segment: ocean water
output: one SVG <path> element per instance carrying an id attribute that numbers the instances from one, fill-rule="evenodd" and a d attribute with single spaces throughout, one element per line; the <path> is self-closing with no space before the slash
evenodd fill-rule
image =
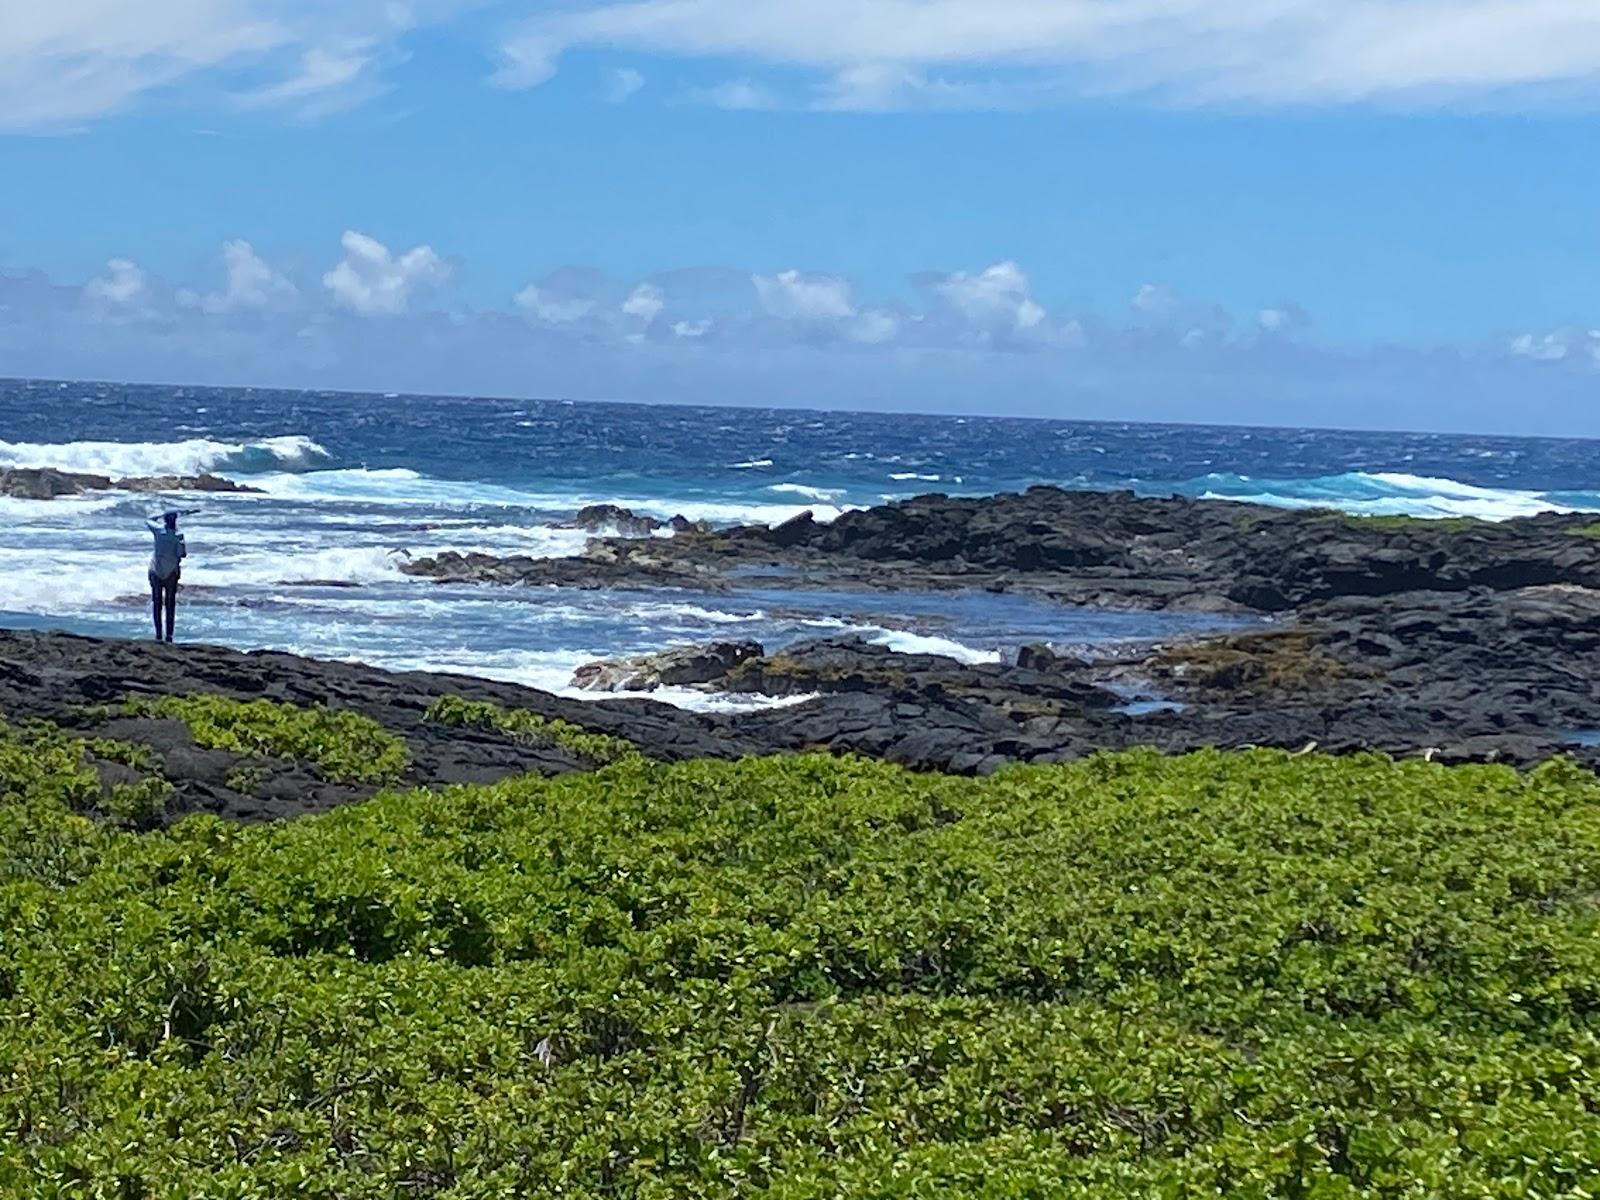
<path id="1" fill-rule="evenodd" d="M 1043 483 L 1341 508 L 1358 513 L 1507 518 L 1550 509 L 1600 511 L 1600 443 L 1573 440 L 1065 422 L 777 410 L 0 381 L 0 466 L 46 466 L 118 476 L 218 472 L 263 489 L 263 495 L 175 498 L 203 512 L 190 520 L 179 638 L 509 679 L 563 691 L 575 667 L 592 659 L 719 637 L 753 637 L 770 645 L 853 629 L 884 643 L 985 661 L 1026 640 L 1076 644 L 1176 635 L 1216 623 L 1201 617 L 1074 611 L 1023 598 L 981 595 L 883 596 L 765 590 L 733 598 L 664 589 L 621 592 L 440 586 L 400 575 L 399 561 L 446 549 L 555 556 L 580 551 L 588 535 L 564 526 L 582 505 L 609 501 L 664 518 L 676 514 L 718 522 L 777 522 L 806 509 L 827 520 L 844 510 L 932 491 L 980 495 Z M 169 499 L 113 493 L 41 503 L 0 498 L 0 624 L 143 636 L 148 632 L 145 518 Z M 662 697 L 703 707 L 755 702 L 672 692 Z"/>

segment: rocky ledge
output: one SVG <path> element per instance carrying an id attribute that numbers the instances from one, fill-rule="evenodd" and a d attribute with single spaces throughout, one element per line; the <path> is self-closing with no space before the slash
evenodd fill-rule
<path id="1" fill-rule="evenodd" d="M 408 573 L 455 582 L 558 584 L 569 586 L 736 586 L 752 576 L 797 587 L 862 586 L 881 589 L 974 588 L 1029 591 L 1068 603 L 1117 608 L 1283 613 L 1330 598 L 1561 584 L 1600 588 L 1600 528 L 1592 515 L 1552 514 L 1501 523 L 1353 517 L 1323 510 L 1293 511 L 1233 502 L 1139 498 L 1130 493 L 1039 488 L 984 499 L 934 495 L 845 514 L 825 525 L 804 514 L 776 527 L 745 526 L 717 531 L 690 529 L 670 539 L 594 538 L 582 556 L 562 559 L 500 558 L 449 553 L 409 563 Z"/>
<path id="2" fill-rule="evenodd" d="M 16 499 L 47 500 L 99 491 L 114 490 L 149 493 L 155 492 L 260 493 L 259 489 L 208 473 L 187 476 L 171 475 L 115 479 L 105 475 L 65 472 L 51 468 L 0 468 L 0 495 Z"/>

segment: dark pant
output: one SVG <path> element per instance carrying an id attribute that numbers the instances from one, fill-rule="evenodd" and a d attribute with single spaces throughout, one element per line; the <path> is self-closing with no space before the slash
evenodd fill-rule
<path id="1" fill-rule="evenodd" d="M 151 590 L 153 621 L 157 640 L 163 640 L 163 612 L 165 617 L 164 641 L 173 641 L 173 635 L 177 594 L 181 572 L 175 570 L 169 578 L 158 577 L 153 571 L 148 574 Z"/>

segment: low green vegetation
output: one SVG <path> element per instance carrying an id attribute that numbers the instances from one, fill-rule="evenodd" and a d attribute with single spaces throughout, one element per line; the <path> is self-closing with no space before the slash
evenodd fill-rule
<path id="1" fill-rule="evenodd" d="M 0 719 L 0 794 L 13 801 L 40 801 L 50 811 L 96 816 L 142 828 L 160 819 L 173 792 L 170 784 L 158 775 L 158 759 L 150 748 L 106 738 L 84 740 L 71 736 L 52 724 L 34 721 L 15 727 Z M 93 765 L 98 761 L 145 773 L 107 783 Z M 6 868 L 0 864 L 0 879 Z"/>
<path id="2" fill-rule="evenodd" d="M 820 756 L 665 766 L 634 756 L 598 772 L 379 798 L 295 823 L 236 827 L 203 815 L 142 836 L 85 820 L 73 811 L 90 779 L 65 747 L 28 752 L 0 738 L 0 1194 L 19 1197 L 343 1197 L 934 1198 L 1279 1197 L 1592 1197 L 1600 1182 L 1600 780 L 1565 760 L 1529 772 L 1258 752 L 1166 758 L 1141 752 L 963 780 Z"/>
<path id="3" fill-rule="evenodd" d="M 356 713 L 261 700 L 241 701 L 215 695 L 189 695 L 129 700 L 124 709 L 128 715 L 164 717 L 184 721 L 198 745 L 248 755 L 272 757 L 309 763 L 330 781 L 351 784 L 385 785 L 399 782 L 410 762 L 405 744 L 372 719 Z"/>
<path id="4" fill-rule="evenodd" d="M 1572 528 L 1567 531 L 1569 535 L 1593 539 L 1600 539 L 1600 520 Z"/>
<path id="5" fill-rule="evenodd" d="M 633 744 L 625 739 L 589 731 L 578 725 L 556 718 L 545 717 L 527 710 L 510 709 L 488 702 L 472 701 L 454 695 L 442 697 L 429 707 L 425 717 L 427 721 L 450 727 L 492 730 L 520 740 L 559 746 L 597 765 L 614 763 L 638 753 Z"/>
<path id="6" fill-rule="evenodd" d="M 1434 530 L 1452 532 L 1467 532 L 1491 527 L 1493 523 L 1472 517 L 1421 517 L 1402 514 L 1368 515 L 1339 513 L 1341 519 L 1359 528 L 1371 528 L 1403 531 L 1408 530 L 1425 531 Z"/>

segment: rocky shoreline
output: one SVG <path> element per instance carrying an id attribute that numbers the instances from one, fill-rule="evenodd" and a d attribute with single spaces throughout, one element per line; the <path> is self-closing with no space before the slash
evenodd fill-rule
<path id="1" fill-rule="evenodd" d="M 444 695 L 519 709 L 627 741 L 647 756 L 669 761 L 830 748 L 921 768 L 979 774 L 1013 763 L 1062 761 L 1104 749 L 1150 746 L 1166 751 L 1258 746 L 1529 764 L 1562 752 L 1600 766 L 1600 528 L 1584 515 L 1553 515 L 1509 522 L 1370 520 L 1227 503 L 1036 489 L 986 500 L 931 497 L 847 515 L 829 527 L 802 519 L 774 529 L 684 530 L 672 538 L 596 538 L 579 559 L 492 561 L 492 570 L 459 556 L 410 563 L 413 574 L 485 582 L 559 582 L 569 586 L 656 586 L 670 578 L 735 591 L 747 581 L 789 572 L 795 585 L 1019 590 L 1080 604 L 1253 614 L 1257 627 L 1220 636 L 1080 656 L 1028 645 L 998 663 L 969 664 L 937 655 L 902 653 L 854 638 L 830 638 L 772 650 L 750 642 L 707 646 L 583 669 L 575 683 L 613 696 L 582 702 L 511 684 L 220 649 L 0 631 L 0 714 L 12 722 L 43 718 L 89 737 L 112 737 L 152 748 L 176 793 L 171 813 L 202 810 L 248 820 L 325 809 L 370 794 L 288 763 L 255 773 L 241 792 L 237 756 L 196 747 L 180 722 L 116 715 L 127 697 L 205 693 L 350 709 L 375 720 L 409 747 L 408 784 L 430 786 L 587 769 L 580 755 L 484 729 L 439 728 L 422 717 Z M 647 698 L 658 685 L 790 699 L 789 705 L 713 715 L 690 712 Z"/>
<path id="2" fill-rule="evenodd" d="M 1131 492 L 1072 491 L 1042 486 L 1018 493 L 973 499 L 936 494 L 844 514 L 827 525 L 805 513 L 774 527 L 755 525 L 716 530 L 688 526 L 672 538 L 594 537 L 581 556 L 551 559 L 447 552 L 410 561 L 406 573 L 439 581 L 600 587 L 657 586 L 670 582 L 731 590 L 752 579 L 795 587 L 866 587 L 896 590 L 968 588 L 1032 592 L 1059 602 L 1108 608 L 1284 614 L 1311 603 L 1343 596 L 1490 590 L 1561 583 L 1600 588 L 1600 526 L 1590 514 L 1549 514 L 1499 523 L 1465 519 L 1361 518 L 1327 510 L 1290 510 L 1239 502 L 1137 497 Z"/>
<path id="3" fill-rule="evenodd" d="M 810 740 L 962 771 L 1071 756 L 1102 746 L 1149 744 L 1171 750 L 1244 745 L 1423 753 L 1442 759 L 1530 762 L 1564 750 L 1579 754 L 1600 720 L 1600 524 L 1589 514 L 1550 514 L 1499 523 L 1465 519 L 1360 518 L 1330 511 L 1041 487 L 983 499 L 933 495 L 846 514 L 827 525 L 803 515 L 783 525 L 682 533 L 670 539 L 595 538 L 581 557 L 543 560 L 448 554 L 407 564 L 408 573 L 455 582 L 611 587 L 676 585 L 729 593 L 751 584 L 790 588 L 967 589 L 1034 594 L 1056 602 L 1100 608 L 1228 613 L 1271 622 L 1268 629 L 1084 659 L 1035 648 L 1007 666 L 976 666 L 835 638 L 770 654 L 760 647 L 691 650 L 687 674 L 682 661 L 598 664 L 577 684 L 626 692 L 668 684 L 777 696 L 824 694 L 825 700 L 796 709 L 744 716 L 741 728 L 783 740 L 782 730 L 808 729 Z M 915 750 L 857 728 L 876 702 L 921 706 Z M 963 721 L 976 721 L 959 751 L 945 734 Z"/>

